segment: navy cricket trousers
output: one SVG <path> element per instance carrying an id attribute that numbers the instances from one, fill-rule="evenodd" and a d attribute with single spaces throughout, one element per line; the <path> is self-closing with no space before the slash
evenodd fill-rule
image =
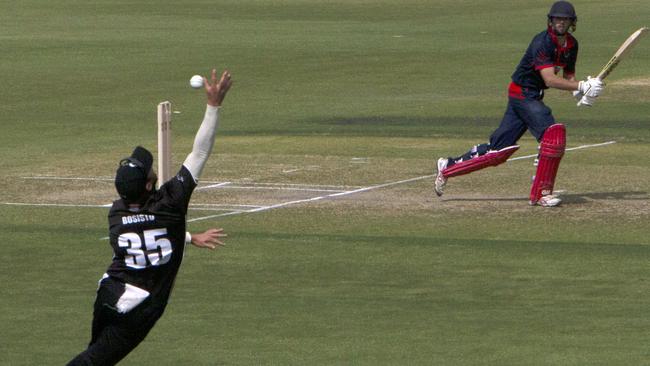
<path id="1" fill-rule="evenodd" d="M 515 145 L 524 133 L 528 129 L 538 142 L 541 141 L 544 131 L 555 122 L 551 109 L 543 103 L 541 99 L 525 98 L 521 99 L 509 97 L 506 111 L 502 120 L 499 126 L 492 134 L 490 138 L 490 149 L 499 150 L 509 146 Z"/>

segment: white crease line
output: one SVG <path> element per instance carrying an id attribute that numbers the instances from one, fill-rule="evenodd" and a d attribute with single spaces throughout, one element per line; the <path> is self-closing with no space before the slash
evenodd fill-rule
<path id="1" fill-rule="evenodd" d="M 47 176 L 32 176 L 30 177 L 21 177 L 21 179 L 47 180 L 76 180 L 97 181 L 114 181 L 114 178 L 94 177 L 69 177 Z"/>
<path id="2" fill-rule="evenodd" d="M 587 145 L 583 145 L 571 148 L 568 148 L 564 151 L 570 151 L 588 148 L 604 146 L 616 143 L 616 141 L 609 141 L 603 143 Z M 508 161 L 512 161 L 531 158 L 535 158 L 539 155 L 537 154 L 532 154 L 534 155 L 530 155 L 512 158 L 507 160 Z"/>
<path id="3" fill-rule="evenodd" d="M 187 220 L 187 223 L 204 220 L 211 219 L 224 216 L 235 215 L 243 213 L 256 212 L 255 210 L 240 210 L 236 211 L 233 211 L 220 214 L 213 215 L 202 217 Z"/>
<path id="4" fill-rule="evenodd" d="M 238 210 L 225 213 L 192 219 L 186 222 L 193 222 L 212 218 L 245 213 L 259 212 L 272 209 L 306 202 L 310 202 L 362 192 L 385 187 L 433 177 L 436 175 L 429 175 L 373 186 L 360 188 L 355 190 L 339 192 L 323 196 L 300 200 L 286 202 L 269 206 L 251 206 L 255 208 L 248 210 Z M 23 203 L 1 203 L 7 205 L 38 206 L 80 207 L 110 207 L 112 204 L 102 205 L 85 205 L 63 204 L 45 204 Z M 606 146 L 616 143 L 616 141 L 609 141 L 604 143 L 584 145 L 566 149 L 566 151 L 570 151 L 594 147 Z M 54 177 L 22 177 L 25 179 L 64 179 L 87 180 L 105 180 L 96 178 L 76 178 Z M 508 159 L 511 161 L 537 157 L 537 154 Z M 282 185 L 282 183 L 260 183 L 271 185 L 275 184 Z M 227 184 L 230 182 L 222 182 L 216 184 Z M 327 186 L 330 187 L 341 187 L 339 186 Z"/>
<path id="5" fill-rule="evenodd" d="M 254 208 L 263 207 L 263 205 L 257 205 L 237 204 L 219 204 L 201 203 L 198 203 L 194 204 L 190 204 L 190 208 L 195 207 L 203 206 L 210 207 L 238 207 L 245 208 L 243 207 Z"/>
<path id="6" fill-rule="evenodd" d="M 193 211 L 222 211 L 245 212 L 249 211 L 252 209 L 256 209 L 262 207 L 266 207 L 259 205 L 249 205 L 227 204 L 190 204 L 189 209 Z"/>
<path id="7" fill-rule="evenodd" d="M 205 186 L 198 187 L 195 189 L 196 191 L 200 190 L 204 190 L 206 189 L 222 187 L 231 184 L 231 182 L 222 182 L 220 183 L 212 184 Z"/>
<path id="8" fill-rule="evenodd" d="M 243 189 L 252 189 L 252 187 L 263 186 L 301 187 L 303 189 L 295 189 L 298 190 L 303 190 L 307 191 L 311 190 L 316 191 L 328 191 L 337 192 L 345 189 L 354 188 L 358 188 L 361 186 L 329 185 L 324 185 L 300 183 L 267 183 L 261 182 L 241 183 L 237 186 L 230 186 L 233 184 L 238 184 L 232 182 L 202 181 L 201 183 L 209 185 L 201 185 L 194 190 L 201 190 L 224 187 Z M 115 178 L 105 177 L 71 177 L 49 176 L 32 176 L 30 177 L 21 177 L 21 179 L 44 180 L 67 180 L 90 181 L 113 181 Z M 332 190 L 324 189 L 319 188 L 332 188 Z"/>
<path id="9" fill-rule="evenodd" d="M 251 186 L 274 186 L 301 187 L 316 188 L 314 187 L 321 188 L 338 188 L 342 189 L 353 188 L 360 188 L 361 186 L 332 185 L 306 184 L 308 183 L 275 183 L 253 182 L 231 182 L 231 184 L 235 184 Z M 221 183 L 223 182 L 209 181 L 202 181 L 202 183 L 213 184 Z"/>
<path id="10" fill-rule="evenodd" d="M 301 203 L 318 201 L 324 199 L 337 197 L 371 190 L 404 183 L 435 177 L 435 175 L 428 175 L 414 178 L 367 187 L 361 188 L 355 190 L 347 191 L 306 199 L 286 202 L 241 212 L 232 212 L 224 214 L 207 216 L 188 220 L 188 222 L 193 222 L 229 215 L 233 215 L 243 213 L 259 212 Z M 609 145 L 617 142 L 615 141 L 609 141 L 603 143 L 587 145 L 582 145 L 577 147 L 566 149 L 566 151 L 569 151 L 581 149 Z M 510 161 L 536 157 L 537 154 L 533 155 L 525 156 L 510 159 L 507 161 Z"/>
<path id="11" fill-rule="evenodd" d="M 190 207 L 189 209 L 193 211 L 226 211 L 239 212 L 243 213 L 244 212 L 248 212 L 249 210 L 230 208 L 225 208 L 227 207 L 222 208 L 196 207 Z"/>
<path id="12" fill-rule="evenodd" d="M 196 218 L 186 221 L 189 223 L 229 215 L 233 215 L 241 213 L 249 213 L 260 212 L 291 205 L 309 202 L 313 202 L 326 199 L 368 191 L 375 189 L 401 184 L 434 177 L 436 175 L 425 175 L 427 176 L 422 176 L 399 181 L 386 183 L 378 185 L 360 188 L 355 190 L 340 192 L 322 196 L 299 200 L 285 202 L 273 205 L 262 207 L 241 212 L 231 212 L 229 213 Z"/>
<path id="13" fill-rule="evenodd" d="M 429 175 L 412 178 L 395 182 L 391 182 L 383 184 L 362 188 L 355 190 L 344 192 L 329 195 L 326 197 L 335 197 L 367 191 L 375 189 L 382 188 L 389 186 L 401 184 L 419 180 L 435 177 L 435 173 L 434 175 Z"/>
<path id="14" fill-rule="evenodd" d="M 304 188 L 282 187 L 265 187 L 257 186 L 253 187 L 247 186 L 227 186 L 226 189 L 237 189 L 260 190 L 276 190 L 299 191 L 323 192 L 343 192 L 340 190 L 325 189 L 311 188 Z"/>
<path id="15" fill-rule="evenodd" d="M 218 211 L 228 210 L 229 211 L 238 211 L 245 212 L 255 208 L 266 207 L 258 205 L 214 204 L 190 204 L 189 209 L 207 211 L 211 210 Z M 89 208 L 110 208 L 113 204 L 82 204 L 50 203 L 36 203 L 14 202 L 0 202 L 0 205 L 23 206 L 50 207 L 66 207 Z"/>
<path id="16" fill-rule="evenodd" d="M 115 178 L 91 177 L 69 177 L 47 176 L 33 176 L 31 177 L 20 177 L 23 179 L 48 180 L 78 180 L 101 181 L 113 181 Z M 346 188 L 356 187 L 354 186 L 319 185 L 303 184 L 277 183 L 245 183 L 249 185 L 275 185 L 286 186 L 319 187 Z M 613 140 L 602 143 L 583 145 L 571 148 L 568 148 L 564 151 L 572 151 L 576 150 L 609 145 L 617 143 Z M 219 187 L 231 184 L 233 182 L 208 182 L 203 183 L 214 184 L 207 186 L 197 187 L 196 190 Z M 513 161 L 537 157 L 537 154 L 532 154 L 508 159 L 507 161 Z M 354 158 L 351 160 L 358 159 L 364 159 L 362 158 Z"/>
<path id="17" fill-rule="evenodd" d="M 10 202 L 0 203 L 4 205 L 25 206 L 42 206 L 65 207 L 80 207 L 103 208 L 108 208 L 112 206 L 112 204 L 97 205 L 97 204 L 93 205 L 89 204 L 66 204 L 44 203 L 22 203 Z"/>

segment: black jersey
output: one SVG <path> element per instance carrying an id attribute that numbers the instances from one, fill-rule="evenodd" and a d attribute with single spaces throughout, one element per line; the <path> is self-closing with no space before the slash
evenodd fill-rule
<path id="1" fill-rule="evenodd" d="M 532 95 L 539 95 L 541 91 L 548 88 L 545 84 L 543 79 L 539 71 L 549 67 L 554 67 L 554 72 L 557 74 L 562 70 L 565 77 L 574 75 L 578 51 L 578 42 L 571 34 L 567 33 L 566 37 L 566 41 L 564 45 L 560 45 L 556 36 L 550 28 L 538 34 L 534 37 L 521 60 L 512 76 L 513 83 L 527 91 Z"/>
<path id="2" fill-rule="evenodd" d="M 155 302 L 165 304 L 169 296 L 184 254 L 186 227 L 186 215 L 191 195 L 196 185 L 191 173 L 183 166 L 177 175 L 164 184 L 137 210 L 132 210 L 121 199 L 114 202 L 108 215 L 110 235 L 110 243 L 114 252 L 113 261 L 107 271 L 108 275 L 124 282 L 148 291 Z"/>

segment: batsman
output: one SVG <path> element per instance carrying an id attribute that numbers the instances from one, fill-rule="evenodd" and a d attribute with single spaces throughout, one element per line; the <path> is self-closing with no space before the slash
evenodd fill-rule
<path id="1" fill-rule="evenodd" d="M 564 125 L 555 121 L 551 109 L 543 103 L 544 91 L 549 88 L 571 91 L 577 100 L 582 100 L 582 104 L 592 106 L 604 86 L 600 79 L 589 77 L 581 82 L 575 79 L 575 68 L 578 51 L 578 42 L 571 33 L 576 30 L 577 17 L 574 6 L 569 1 L 557 1 L 552 5 L 547 17 L 547 29 L 534 37 L 511 77 L 511 82 L 508 89 L 508 102 L 506 111 L 500 124 L 490 137 L 489 142 L 473 146 L 468 152 L 458 157 L 440 158 L 437 163 L 437 175 L 434 188 L 437 195 L 441 196 L 449 178 L 470 173 L 491 166 L 496 166 L 505 162 L 519 147 L 516 143 L 528 129 L 540 144 L 537 168 L 530 192 L 530 204 L 548 207 L 558 206 L 562 200 L 553 191 L 556 174 L 565 149 L 566 134 Z"/>

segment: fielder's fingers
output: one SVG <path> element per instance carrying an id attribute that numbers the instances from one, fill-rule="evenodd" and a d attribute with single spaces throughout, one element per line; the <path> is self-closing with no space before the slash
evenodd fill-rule
<path id="1" fill-rule="evenodd" d="M 226 244 L 223 241 L 216 238 L 213 239 L 215 240 L 211 240 L 211 243 L 217 244 L 218 245 L 223 246 Z"/>
<path id="2" fill-rule="evenodd" d="M 228 71 L 224 71 L 219 82 L 220 89 L 223 91 L 227 91 L 229 89 L 231 82 L 230 75 Z"/>
<path id="3" fill-rule="evenodd" d="M 218 243 L 205 243 L 205 248 L 208 248 L 212 250 L 216 249 L 219 246 L 223 246 Z"/>
<path id="4" fill-rule="evenodd" d="M 215 249 L 216 247 L 215 243 L 212 241 L 208 240 L 206 240 L 201 243 L 200 242 L 200 247 L 212 249 Z"/>
<path id="5" fill-rule="evenodd" d="M 226 237 L 228 236 L 225 234 L 217 234 L 215 233 L 210 235 L 210 240 L 213 241 L 218 241 L 220 237 L 221 238 Z"/>
<path id="6" fill-rule="evenodd" d="M 217 229 L 209 229 L 210 235 L 218 237 L 223 237 L 228 236 L 226 235 L 228 234 L 224 233 L 224 229 L 221 228 Z"/>

